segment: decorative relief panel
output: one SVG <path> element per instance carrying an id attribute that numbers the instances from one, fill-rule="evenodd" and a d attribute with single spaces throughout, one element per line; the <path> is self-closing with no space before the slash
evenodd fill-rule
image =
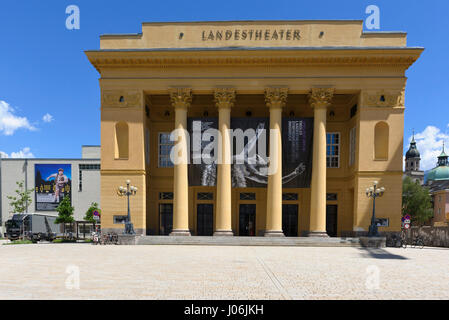
<path id="1" fill-rule="evenodd" d="M 362 96 L 362 105 L 372 107 L 404 107 L 404 91 L 388 91 L 382 90 L 375 92 L 364 92 Z"/>
<path id="2" fill-rule="evenodd" d="M 103 91 L 102 100 L 102 107 L 139 107 L 143 105 L 143 93 L 138 91 L 133 91 L 113 90 Z"/>

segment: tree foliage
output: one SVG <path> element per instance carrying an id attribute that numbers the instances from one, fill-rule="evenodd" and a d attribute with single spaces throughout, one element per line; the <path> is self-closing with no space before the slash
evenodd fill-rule
<path id="1" fill-rule="evenodd" d="M 16 182 L 17 188 L 15 191 L 16 196 L 7 196 L 7 199 L 10 200 L 9 207 L 10 205 L 10 213 L 15 214 L 17 214 L 26 213 L 28 204 L 32 202 L 31 194 L 34 190 L 32 189 L 26 190 L 24 186 L 24 181 L 18 181 Z"/>
<path id="2" fill-rule="evenodd" d="M 429 191 L 426 187 L 421 186 L 419 182 L 413 180 L 409 177 L 406 177 L 403 182 L 403 190 L 402 209 L 403 215 L 409 214 L 412 219 L 412 223 L 415 222 L 421 225 L 428 221 L 432 218 L 433 214 L 432 201 Z"/>
<path id="3" fill-rule="evenodd" d="M 57 217 L 55 222 L 59 224 L 60 223 L 72 223 L 75 221 L 73 217 L 74 209 L 74 208 L 71 204 L 70 198 L 67 196 L 65 196 L 56 209 L 58 213 L 58 217 Z"/>
<path id="4" fill-rule="evenodd" d="M 88 222 L 95 223 L 96 221 L 93 217 L 93 213 L 94 211 L 98 211 L 100 214 L 101 216 L 101 209 L 99 209 L 98 204 L 99 203 L 93 202 L 89 208 L 86 212 L 84 219 L 84 220 Z"/>

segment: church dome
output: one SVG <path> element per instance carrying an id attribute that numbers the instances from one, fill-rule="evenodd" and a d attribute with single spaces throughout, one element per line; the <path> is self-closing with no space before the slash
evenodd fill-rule
<path id="1" fill-rule="evenodd" d="M 420 153 L 419 152 L 416 148 L 416 147 L 414 148 L 410 148 L 406 153 L 406 159 L 414 158 L 418 158 L 420 157 Z"/>
<path id="2" fill-rule="evenodd" d="M 410 144 L 409 150 L 406 153 L 406 159 L 415 158 L 420 158 L 420 154 L 416 146 L 416 143 L 413 136 L 412 140 Z"/>
<path id="3" fill-rule="evenodd" d="M 448 180 L 449 180 L 449 166 L 439 166 L 429 171 L 427 175 L 427 180 L 429 181 Z"/>
<path id="4" fill-rule="evenodd" d="M 438 166 L 431 170 L 429 172 L 427 176 L 427 181 L 434 181 L 449 180 L 449 156 L 445 153 L 444 146 L 444 142 L 443 145 L 443 150 L 440 156 L 438 156 Z"/>

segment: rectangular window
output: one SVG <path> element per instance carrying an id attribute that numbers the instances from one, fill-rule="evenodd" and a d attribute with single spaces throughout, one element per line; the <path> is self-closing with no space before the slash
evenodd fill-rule
<path id="1" fill-rule="evenodd" d="M 340 146 L 340 133 L 334 133 L 336 132 L 332 133 L 327 133 L 327 146 L 326 151 L 327 155 L 326 160 L 327 168 L 339 168 Z"/>
<path id="2" fill-rule="evenodd" d="M 338 197 L 337 199 L 337 193 L 327 193 L 326 196 L 326 200 L 329 201 L 337 201 Z"/>
<path id="3" fill-rule="evenodd" d="M 127 219 L 127 216 L 125 215 L 121 215 L 117 216 L 113 216 L 113 223 L 116 224 L 125 224 Z"/>
<path id="4" fill-rule="evenodd" d="M 159 153 L 158 157 L 159 159 L 158 163 L 158 167 L 163 168 L 171 168 L 174 166 L 170 158 L 170 153 L 172 148 L 175 142 L 170 140 L 170 133 L 159 133 Z"/>
<path id="5" fill-rule="evenodd" d="M 159 199 L 162 200 L 173 200 L 174 196 L 173 192 L 160 192 L 159 195 Z"/>
<path id="6" fill-rule="evenodd" d="M 240 193 L 240 200 L 256 200 L 256 194 L 254 193 Z"/>
<path id="7" fill-rule="evenodd" d="M 356 145 L 356 127 L 355 127 L 350 130 L 349 141 L 350 141 L 349 148 L 349 166 L 353 166 L 355 163 Z"/>
<path id="8" fill-rule="evenodd" d="M 282 198 L 282 200 L 287 201 L 294 201 L 298 200 L 298 194 L 296 193 L 283 193 Z"/>
<path id="9" fill-rule="evenodd" d="M 197 200 L 213 200 L 213 193 L 205 192 L 198 192 L 197 196 Z"/>

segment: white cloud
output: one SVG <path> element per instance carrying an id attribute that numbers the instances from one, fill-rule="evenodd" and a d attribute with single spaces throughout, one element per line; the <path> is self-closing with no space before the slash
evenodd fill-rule
<path id="1" fill-rule="evenodd" d="M 34 156 L 29 147 L 24 147 L 23 149 L 18 151 L 19 152 L 13 152 L 9 155 L 6 153 L 2 151 L 0 151 L 0 156 L 3 158 L 34 158 Z"/>
<path id="2" fill-rule="evenodd" d="M 4 101 L 0 100 L 0 132 L 8 136 L 13 135 L 15 131 L 22 128 L 30 130 L 35 130 L 35 128 L 31 125 L 26 117 L 20 117 L 15 115 L 14 110 L 9 104 Z"/>
<path id="3" fill-rule="evenodd" d="M 428 126 L 421 132 L 415 134 L 415 140 L 417 144 L 417 148 L 420 153 L 421 157 L 421 170 L 427 170 L 431 169 L 435 167 L 437 162 L 437 157 L 441 154 L 443 142 L 444 140 L 446 146 L 449 146 L 449 135 L 443 132 L 438 128 L 434 126 Z M 410 136 L 408 140 L 410 142 L 413 136 Z"/>
<path id="4" fill-rule="evenodd" d="M 47 123 L 52 122 L 54 119 L 52 115 L 48 113 L 47 113 L 43 116 L 42 120 Z"/>

